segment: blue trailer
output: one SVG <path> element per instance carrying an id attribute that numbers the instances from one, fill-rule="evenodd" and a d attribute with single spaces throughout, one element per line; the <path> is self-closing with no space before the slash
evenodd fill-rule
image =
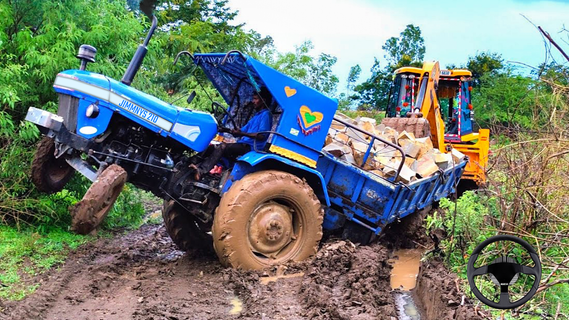
<path id="1" fill-rule="evenodd" d="M 110 209 L 126 180 L 164 199 L 163 215 L 166 229 L 181 250 L 213 248 L 224 265 L 240 268 L 256 269 L 293 260 L 302 260 L 316 253 L 324 230 L 344 230 L 346 236 L 363 242 L 380 233 L 386 225 L 426 207 L 453 192 L 466 164 L 462 161 L 429 177 L 407 183 L 395 182 L 406 156 L 399 146 L 335 117 L 339 102 L 239 52 L 189 55 L 219 92 L 225 103 L 212 102 L 212 114 L 177 107 L 130 87 L 156 25 L 154 17 L 153 26 L 120 82 L 85 70 L 88 62 L 94 62 L 95 49 L 85 45 L 80 49 L 81 69 L 60 72 L 53 87 L 60 97 L 58 114 L 30 107 L 26 119 L 36 124 L 44 135 L 32 165 L 32 180 L 40 190 L 53 193 L 62 189 L 75 170 L 94 181 L 83 199 L 70 209 L 74 231 L 87 234 L 98 226 Z M 198 179 L 193 168 L 208 159 L 222 131 L 242 126 L 250 117 L 237 124 L 235 116 L 240 115 L 252 95 L 266 89 L 273 99 L 264 106 L 270 110 L 272 121 L 271 130 L 256 133 L 266 138 L 267 143 L 235 158 L 223 157 L 216 168 Z M 379 142 L 398 153 L 399 165 L 392 176 L 387 178 L 364 170 L 322 150 L 332 122 L 338 122 L 363 135 L 368 146 L 363 163 L 374 154 L 374 145 Z"/>
<path id="2" fill-rule="evenodd" d="M 405 161 L 405 154 L 399 146 L 363 130 L 335 116 L 338 102 L 249 57 L 237 53 L 221 54 L 195 54 L 194 62 L 201 67 L 228 104 L 230 109 L 239 107 L 238 101 L 250 95 L 256 88 L 267 87 L 277 102 L 278 106 L 269 143 L 265 150 L 252 151 L 238 159 L 222 192 L 230 190 L 233 181 L 237 181 L 251 173 L 266 170 L 283 170 L 305 179 L 318 198 L 324 209 L 323 230 L 350 228 L 343 234 L 365 243 L 373 234 L 378 235 L 386 225 L 416 212 L 453 193 L 467 161 L 458 163 L 427 178 L 416 180 L 410 183 L 395 182 Z M 334 121 L 367 138 L 368 147 L 362 163 L 367 163 L 368 157 L 373 157 L 372 147 L 378 141 L 398 152 L 399 164 L 391 178 L 385 178 L 346 162 L 322 150 L 329 129 Z M 241 95 L 241 99 L 231 93 Z"/>

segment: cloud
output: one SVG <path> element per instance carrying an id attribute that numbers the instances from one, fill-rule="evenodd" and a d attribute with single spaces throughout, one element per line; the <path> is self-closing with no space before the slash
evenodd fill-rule
<path id="1" fill-rule="evenodd" d="M 381 46 L 389 37 L 398 36 L 408 23 L 421 27 L 427 49 L 425 60 L 441 60 L 441 65 L 466 63 L 468 57 L 484 51 L 498 52 L 507 60 L 514 60 L 534 65 L 541 63 L 544 56 L 542 39 L 536 29 L 519 14 L 524 14 L 536 24 L 541 25 L 553 35 L 562 28 L 569 16 L 569 3 L 562 1 L 483 0 L 459 3 L 449 0 L 432 2 L 415 0 L 402 1 L 398 0 L 354 0 L 350 1 L 332 0 L 295 0 L 281 1 L 229 0 L 229 7 L 240 10 L 235 22 L 246 22 L 246 27 L 273 37 L 277 49 L 281 51 L 293 51 L 294 46 L 311 39 L 315 47 L 315 53 L 323 52 L 331 54 L 339 58 L 334 70 L 342 82 L 341 89 L 351 66 L 359 63 L 362 68 L 361 81 L 367 78 L 375 56 L 384 62 Z"/>

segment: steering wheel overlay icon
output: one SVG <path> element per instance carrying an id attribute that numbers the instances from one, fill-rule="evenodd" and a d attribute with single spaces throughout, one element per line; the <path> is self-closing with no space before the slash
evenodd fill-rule
<path id="1" fill-rule="evenodd" d="M 467 268 L 467 275 L 470 287 L 475 296 L 482 302 L 491 307 L 498 309 L 512 309 L 521 306 L 532 298 L 537 291 L 541 278 L 541 264 L 538 256 L 533 247 L 523 240 L 517 237 L 509 235 L 497 235 L 486 240 L 476 247 L 469 260 Z M 534 263 L 534 267 L 530 267 L 516 263 L 514 259 L 504 256 L 498 258 L 491 263 L 475 269 L 474 265 L 479 255 L 486 247 L 495 242 L 501 241 L 510 241 L 521 245 L 529 254 Z M 493 279 L 500 285 L 500 297 L 498 303 L 490 300 L 483 295 L 476 286 L 474 279 L 477 276 L 481 276 L 489 273 Z M 534 276 L 534 281 L 531 289 L 527 294 L 517 301 L 511 302 L 508 287 L 516 282 L 519 273 Z"/>

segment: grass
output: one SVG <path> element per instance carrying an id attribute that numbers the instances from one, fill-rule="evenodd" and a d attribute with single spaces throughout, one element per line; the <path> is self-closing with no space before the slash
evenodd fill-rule
<path id="1" fill-rule="evenodd" d="M 144 223 L 161 224 L 162 218 L 158 212 L 145 218 L 145 211 L 143 203 L 158 203 L 156 198 L 145 192 L 140 191 L 131 185 L 127 184 L 111 211 L 103 223 L 101 230 L 96 237 L 78 235 L 68 231 L 69 219 L 66 205 L 59 204 L 58 199 L 66 199 L 70 204 L 78 201 L 75 196 L 71 197 L 72 192 L 63 190 L 47 198 L 50 206 L 62 210 L 51 215 L 46 215 L 31 224 L 0 225 L 0 300 L 20 300 L 35 291 L 39 286 L 35 281 L 37 276 L 64 262 L 70 252 L 87 242 L 103 237 L 111 237 L 109 230 L 118 229 L 136 229 Z M 81 181 L 76 184 L 80 185 Z M 85 192 L 77 192 L 81 194 Z"/>
<path id="2" fill-rule="evenodd" d="M 156 211 L 147 215 L 144 221 L 145 224 L 154 225 L 159 225 L 163 223 L 163 219 L 162 216 L 161 211 Z"/>
<path id="3" fill-rule="evenodd" d="M 33 228 L 23 229 L 19 231 L 12 227 L 6 226 L 0 226 L 0 299 L 11 300 L 20 300 L 37 289 L 40 285 L 33 282 L 35 276 L 40 275 L 64 261 L 70 251 L 94 238 L 74 234 L 62 229 L 54 229 L 43 234 L 39 234 Z"/>

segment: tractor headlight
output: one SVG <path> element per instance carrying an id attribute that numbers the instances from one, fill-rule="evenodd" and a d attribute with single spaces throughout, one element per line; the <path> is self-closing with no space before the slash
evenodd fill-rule
<path id="1" fill-rule="evenodd" d="M 99 112 L 99 108 L 96 104 L 92 104 L 88 106 L 86 110 L 86 116 L 89 118 L 95 118 L 98 116 Z"/>

